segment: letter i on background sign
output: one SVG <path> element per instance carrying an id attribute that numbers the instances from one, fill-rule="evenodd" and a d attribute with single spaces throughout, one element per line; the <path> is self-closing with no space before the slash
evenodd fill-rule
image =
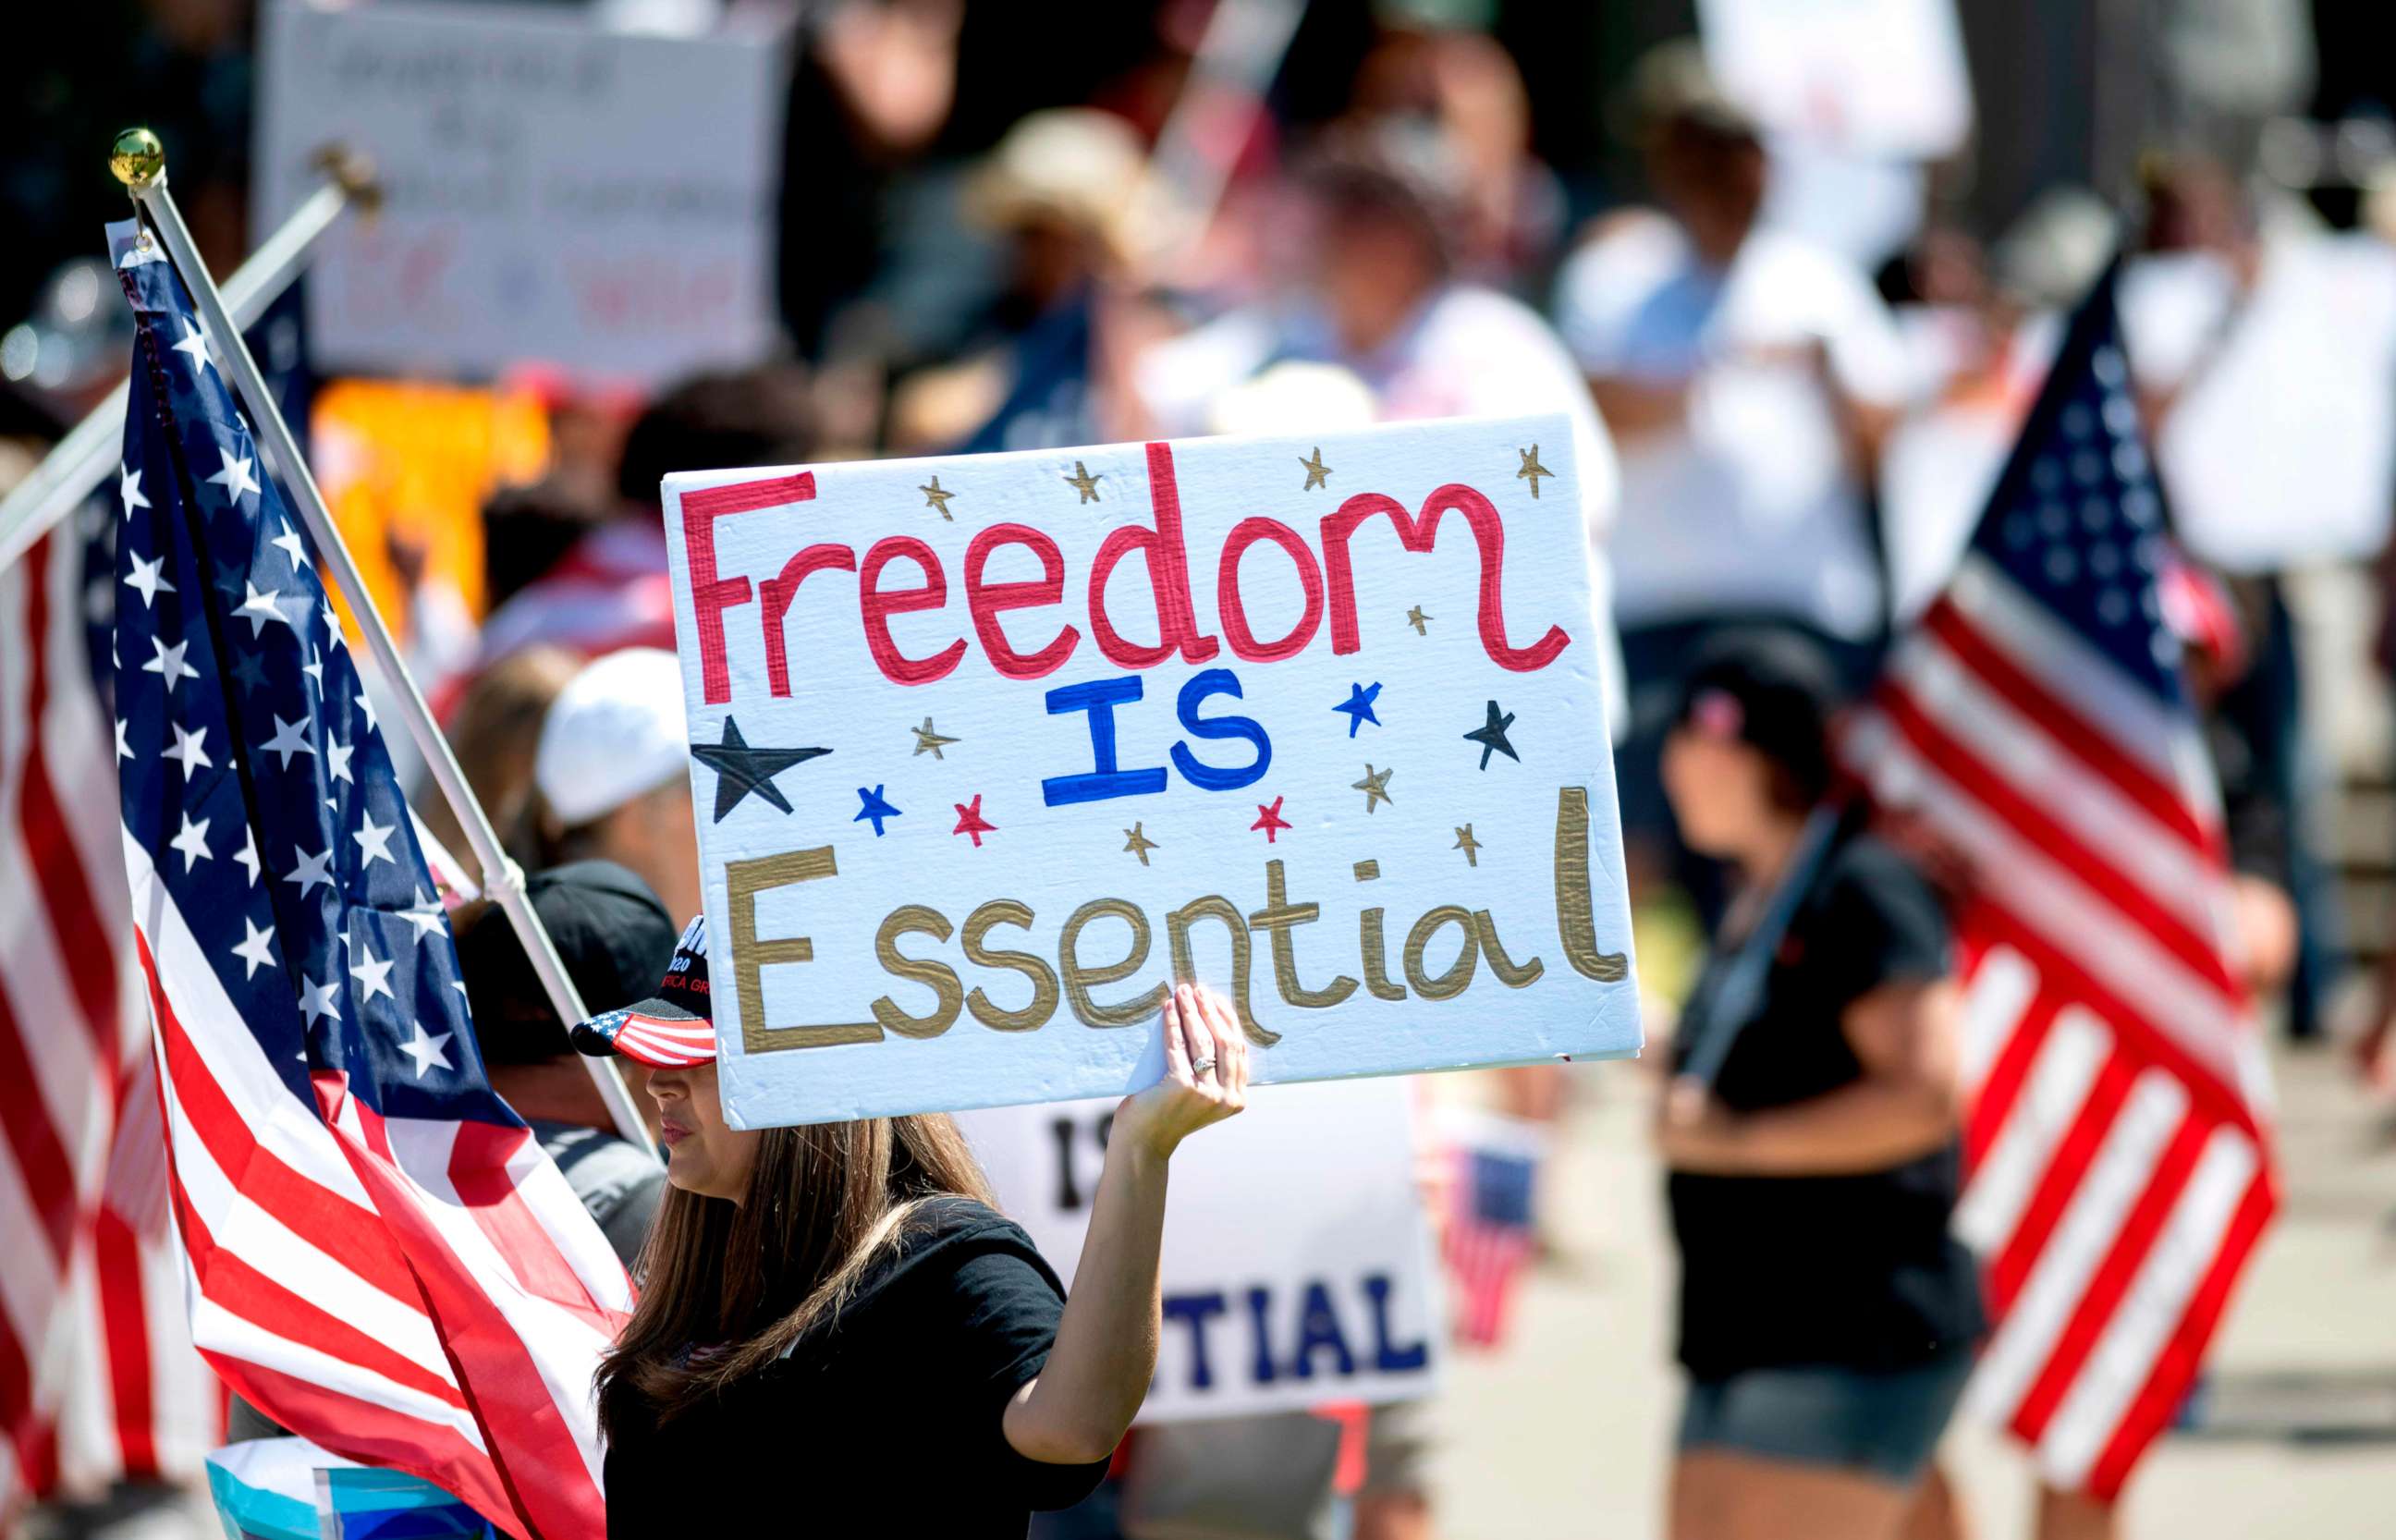
<path id="1" fill-rule="evenodd" d="M 1641 1041 L 1581 502 L 1563 418 L 1413 423 L 1317 439 L 1208 439 L 987 456 L 674 474 L 663 485 L 711 934 L 726 1111 L 742 1127 L 1119 1095 L 1159 1072 L 1158 1012 L 1170 979 L 1196 976 L 1234 1001 L 1259 1084 L 1635 1053 Z"/>

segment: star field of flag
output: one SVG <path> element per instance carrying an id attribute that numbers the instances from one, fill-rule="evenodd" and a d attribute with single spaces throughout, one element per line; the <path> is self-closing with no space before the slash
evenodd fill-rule
<path id="1" fill-rule="evenodd" d="M 376 721 L 323 588 L 312 545 L 274 484 L 172 270 L 128 223 L 111 227 L 111 251 L 143 328 L 117 493 L 116 755 L 127 837 L 144 846 L 230 997 L 294 1095 L 313 1109 L 312 1073 L 339 1073 L 353 1094 L 384 1115 L 518 1123 L 486 1083 L 473 1042 L 454 947 Z"/>
<path id="2" fill-rule="evenodd" d="M 2078 340 L 2090 349 L 2086 367 L 2074 376 L 2057 365 L 2057 378 L 2072 380 L 2071 389 L 2045 393 L 2024 430 L 1972 543 L 1976 551 L 2002 569 L 2026 594 L 2053 613 L 2061 627 L 2101 647 L 2123 673 L 2168 702 L 2182 701 L 2178 642 L 2165 627 L 2156 584 L 2169 559 L 2161 486 L 2143 441 L 2138 410 L 2110 299 L 2100 299 L 2106 313 L 2085 318 L 2089 328 Z"/>

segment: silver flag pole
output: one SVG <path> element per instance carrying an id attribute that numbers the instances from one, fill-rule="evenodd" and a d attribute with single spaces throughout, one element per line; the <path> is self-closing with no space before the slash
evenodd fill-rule
<path id="1" fill-rule="evenodd" d="M 129 387 L 123 381 L 69 431 L 32 471 L 0 501 L 0 568 L 5 568 L 85 502 L 118 464 Z M 379 202 L 379 190 L 366 161 L 344 151 L 329 149 L 318 159 L 328 176 L 227 280 L 222 288 L 223 305 L 233 324 L 245 331 L 263 315 L 303 269 L 315 242 L 352 204 L 370 215 Z"/>
<path id="2" fill-rule="evenodd" d="M 378 611 L 294 438 L 196 248 L 168 190 L 163 148 L 146 128 L 120 134 L 110 165 L 160 240 L 193 296 L 203 327 L 251 415 L 251 423 L 318 548 L 320 559 L 341 591 L 433 777 L 452 809 L 480 867 L 484 890 L 505 912 L 562 1022 L 571 1025 L 587 1016 L 578 992 L 526 893 L 522 870 L 507 856 Z M 656 1148 L 614 1059 L 583 1056 L 582 1060 L 622 1137 L 653 1154 Z"/>

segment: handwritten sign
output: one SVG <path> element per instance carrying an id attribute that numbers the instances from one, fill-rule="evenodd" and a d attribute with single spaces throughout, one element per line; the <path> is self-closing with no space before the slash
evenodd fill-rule
<path id="1" fill-rule="evenodd" d="M 1973 107 L 1960 21 L 1954 0 L 1697 0 L 1697 12 L 1708 63 L 1726 90 L 1773 133 L 1796 137 L 1851 155 L 1928 160 L 1960 148 L 1971 129 Z"/>
<path id="2" fill-rule="evenodd" d="M 1204 978 L 1233 1000 L 1260 1083 L 1636 1052 L 1640 1037 L 1585 550 L 1566 420 L 1551 417 L 1419 423 L 1312 440 L 1221 439 L 668 477 L 664 486 L 708 918 L 719 954 L 714 1006 L 726 1112 L 742 1127 L 1121 1094 L 1155 1078 L 1167 979 Z"/>
<path id="3" fill-rule="evenodd" d="M 674 38 L 610 33 L 556 7 L 388 4 L 334 8 L 282 0 L 264 14 L 253 219 L 269 230 L 322 181 L 312 159 L 336 139 L 374 159 L 387 199 L 378 219 L 344 222 L 328 234 L 313 265 L 309 293 L 312 350 L 329 369 L 477 378 L 531 361 L 593 377 L 654 385 L 702 365 L 754 359 L 773 339 L 774 218 L 787 63 L 783 47 L 753 37 Z"/>
<path id="4" fill-rule="evenodd" d="M 1409 1084 L 1381 1080 L 1279 1087 L 1258 1094 L 1243 1117 L 1190 1141 L 1177 1155 L 1161 1263 L 1164 1328 L 1156 1375 L 1138 1420 L 1148 1423 L 1299 1410 L 1337 1401 L 1380 1402 L 1427 1396 L 1433 1391 L 1444 1334 L 1438 1280 L 1415 1175 Z M 968 1112 L 958 1118 L 1008 1215 L 1022 1225 L 1069 1285 L 1077 1265 L 1116 1098 Z"/>

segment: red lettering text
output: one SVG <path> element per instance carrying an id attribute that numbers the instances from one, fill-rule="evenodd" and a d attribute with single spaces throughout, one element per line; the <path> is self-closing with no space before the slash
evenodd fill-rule
<path id="1" fill-rule="evenodd" d="M 786 698 L 790 694 L 784 619 L 801 584 L 812 573 L 829 568 L 855 572 L 858 561 L 851 547 L 819 543 L 808 547 L 791 557 L 778 576 L 760 584 L 761 615 L 770 694 Z"/>
<path id="2" fill-rule="evenodd" d="M 997 617 L 1001 612 L 1058 604 L 1061 600 L 1064 564 L 1062 554 L 1053 539 L 1027 524 L 1005 523 L 981 530 L 969 544 L 965 564 L 965 579 L 969 612 L 978 635 L 993 666 L 1005 677 L 1019 679 L 1040 678 L 1060 668 L 1078 644 L 1080 632 L 1068 623 L 1047 645 L 1030 655 L 1016 653 Z M 982 576 L 991 552 L 1008 543 L 1020 545 L 1033 551 L 1042 564 L 1044 578 L 1033 582 L 985 583 Z"/>
<path id="3" fill-rule="evenodd" d="M 1477 542 L 1480 559 L 1478 626 L 1484 651 L 1497 663 L 1511 671 L 1534 671 L 1550 664 L 1568 644 L 1569 636 L 1554 624 L 1531 647 L 1517 649 L 1508 644 L 1502 605 L 1504 532 L 1501 517 L 1486 498 L 1469 486 L 1452 483 L 1431 492 L 1418 514 L 1409 515 L 1398 501 L 1383 494 L 1354 495 L 1321 522 L 1335 656 L 1361 650 L 1348 540 L 1356 528 L 1373 516 L 1387 513 L 1405 550 L 1418 553 L 1431 551 L 1441 516 L 1451 509 L 1463 514 Z"/>
<path id="4" fill-rule="evenodd" d="M 940 609 L 946 602 L 946 577 L 935 552 L 924 541 L 909 537 L 890 537 L 875 543 L 867 552 L 859 572 L 859 608 L 867 643 L 877 667 L 892 682 L 906 684 L 924 684 L 942 679 L 954 670 L 966 651 L 961 637 L 928 658 L 912 660 L 901 655 L 888 629 L 890 615 Z M 916 564 L 925 575 L 925 584 L 913 589 L 884 590 L 879 583 L 883 570 L 892 560 L 904 558 Z"/>
<path id="5" fill-rule="evenodd" d="M 1218 575 L 1218 600 L 1223 629 L 1234 654 L 1245 661 L 1272 661 L 1296 656 L 1311 642 L 1319 627 L 1324 605 L 1324 583 L 1311 548 L 1293 528 L 1267 517 L 1249 517 L 1233 527 L 1221 551 Z M 1248 624 L 1239 586 L 1240 561 L 1246 550 L 1258 540 L 1271 540 L 1292 559 L 1303 590 L 1303 612 L 1297 625 L 1282 639 L 1266 644 L 1257 642 Z"/>
<path id="6" fill-rule="evenodd" d="M 810 500 L 815 497 L 815 480 L 809 471 L 794 475 L 731 485 L 685 493 L 681 499 L 691 607 L 701 658 L 704 700 L 719 705 L 730 699 L 730 685 L 723 621 L 724 610 L 751 601 L 752 588 L 747 576 L 719 579 L 712 530 L 712 521 L 718 517 Z"/>

